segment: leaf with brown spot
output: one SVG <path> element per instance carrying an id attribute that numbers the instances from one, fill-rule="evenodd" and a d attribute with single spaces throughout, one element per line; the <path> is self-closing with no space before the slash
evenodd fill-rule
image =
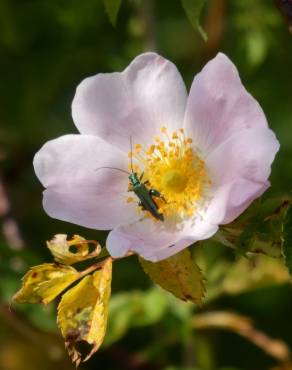
<path id="1" fill-rule="evenodd" d="M 72 360 L 78 366 L 82 360 L 87 361 L 99 348 L 103 341 L 106 331 L 108 311 L 108 305 L 111 292 L 112 264 L 112 259 L 108 258 L 103 263 L 100 269 L 93 274 L 84 277 L 79 283 L 64 294 L 58 308 L 58 317 L 57 321 L 65 341 L 65 345 Z M 81 352 L 77 348 L 78 343 L 84 341 L 91 345 L 91 350 L 83 360 Z"/>
<path id="2" fill-rule="evenodd" d="M 51 263 L 46 263 L 44 264 L 32 267 L 25 275 L 22 280 L 22 288 L 14 295 L 13 300 L 18 303 L 42 303 L 47 304 L 51 301 L 76 280 L 79 278 L 79 272 L 72 267 Z"/>
<path id="3" fill-rule="evenodd" d="M 89 241 L 82 237 L 78 235 L 74 235 L 71 240 L 67 240 L 67 234 L 56 234 L 53 239 L 47 242 L 47 246 L 50 250 L 56 262 L 61 263 L 66 265 L 70 265 L 75 263 L 93 258 L 99 255 L 101 251 L 101 246 L 95 241 Z M 91 253 L 90 250 L 89 245 L 92 244 L 96 247 Z M 71 251 L 75 248 L 75 252 Z"/>
<path id="4" fill-rule="evenodd" d="M 185 301 L 191 301 L 196 304 L 201 305 L 205 294 L 205 282 L 201 271 L 191 254 L 189 249 L 184 249 L 183 251 L 167 259 L 155 263 L 147 261 L 141 258 L 139 260 L 144 270 L 155 283 L 159 285 L 164 289 L 176 296 L 178 298 Z"/>

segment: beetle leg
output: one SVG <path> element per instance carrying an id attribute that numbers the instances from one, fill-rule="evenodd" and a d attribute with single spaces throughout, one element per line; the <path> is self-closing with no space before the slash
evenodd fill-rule
<path id="1" fill-rule="evenodd" d="M 150 195 L 158 197 L 161 197 L 160 191 L 159 193 L 158 191 L 154 189 L 150 189 L 149 192 Z"/>
<path id="2" fill-rule="evenodd" d="M 159 192 L 155 189 L 150 189 L 149 192 L 150 195 L 153 196 L 161 198 L 164 202 L 166 202 L 165 198 L 162 196 L 160 192 Z"/>

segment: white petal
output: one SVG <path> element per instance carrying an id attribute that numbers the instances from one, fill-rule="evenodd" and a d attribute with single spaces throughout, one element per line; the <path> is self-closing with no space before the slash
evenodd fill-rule
<path id="1" fill-rule="evenodd" d="M 212 199 L 204 216 L 205 219 L 214 224 L 228 224 L 238 217 L 249 205 L 266 191 L 270 185 L 268 181 L 261 183 L 254 182 L 243 179 L 240 179 L 231 183 L 223 185 L 213 191 Z"/>
<path id="2" fill-rule="evenodd" d="M 229 58 L 220 52 L 214 59 L 207 63 L 201 72 L 194 78 L 187 104 L 185 119 L 185 127 L 188 134 L 193 138 L 194 142 L 201 150 L 204 155 L 208 153 L 235 133 L 248 128 L 267 127 L 267 122 L 264 114 L 261 108 L 255 99 L 247 92 L 242 84 L 236 68 Z"/>
<path id="3" fill-rule="evenodd" d="M 103 191 L 102 193 L 98 192 L 94 187 L 84 187 L 79 189 L 67 190 L 50 188 L 44 191 L 43 206 L 47 214 L 51 217 L 89 228 L 100 230 L 109 230 L 119 225 L 126 223 L 130 223 L 137 219 L 138 215 L 136 211 L 137 205 L 127 204 L 123 195 L 112 192 L 110 188 L 108 192 Z"/>
<path id="4" fill-rule="evenodd" d="M 118 225 L 136 220 L 139 216 L 136 210 L 136 204 L 127 204 L 128 192 L 128 174 L 112 169 L 104 169 L 100 167 L 108 166 L 127 170 L 128 158 L 124 153 L 97 137 L 84 135 L 66 135 L 45 144 L 35 156 L 34 161 L 35 172 L 44 186 L 48 188 L 44 194 L 44 208 L 50 216 L 87 227 L 99 229 L 110 229 Z"/>
<path id="5" fill-rule="evenodd" d="M 104 182 L 106 186 L 120 187 L 120 184 L 128 185 L 128 177 L 126 173 L 110 169 L 103 169 L 100 167 L 110 166 L 119 168 L 127 172 L 129 160 L 126 154 L 98 137 L 86 135 L 80 135 L 66 135 L 50 141 L 45 144 L 35 155 L 33 164 L 36 174 L 42 183 L 44 187 L 52 186 L 79 185 L 85 185 L 87 182 L 95 184 L 100 187 Z"/>
<path id="6" fill-rule="evenodd" d="M 110 233 L 107 240 L 107 248 L 113 257 L 118 257 L 126 255 L 129 252 L 136 252 L 145 258 L 150 254 L 154 254 L 156 250 L 163 248 L 167 248 L 172 245 L 177 241 L 179 234 L 173 229 L 167 231 L 161 221 L 156 222 L 148 218 L 144 218 L 137 222 L 128 225 L 124 225 L 113 230 Z"/>
<path id="7" fill-rule="evenodd" d="M 178 253 L 185 248 L 201 240 L 205 240 L 211 237 L 216 233 L 218 229 L 217 225 L 212 224 L 202 221 L 197 222 L 193 229 L 185 232 L 177 242 L 170 247 L 164 247 L 150 253 L 145 254 L 144 258 L 154 262 L 165 259 L 169 257 Z"/>
<path id="8" fill-rule="evenodd" d="M 265 182 L 269 177 L 271 170 L 271 165 L 279 148 L 279 143 L 276 138 L 274 133 L 270 129 L 264 128 L 256 128 L 242 131 L 234 135 L 220 145 L 208 155 L 205 161 L 212 181 L 216 186 L 242 178 L 257 182 Z"/>
<path id="9" fill-rule="evenodd" d="M 207 239 L 217 231 L 218 226 L 205 223 L 203 220 L 197 220 L 194 224 L 190 223 L 186 224 L 182 230 L 177 230 L 167 226 L 160 222 L 154 222 L 148 219 L 143 220 L 132 224 L 119 227 L 111 231 L 107 240 L 107 247 L 110 253 L 114 257 L 121 257 L 125 255 L 129 252 L 135 252 L 144 258 L 153 262 L 159 261 L 177 253 L 184 248 L 199 240 Z"/>
<path id="10" fill-rule="evenodd" d="M 182 126 L 186 100 L 186 91 L 184 83 L 175 65 L 155 53 L 145 53 L 135 58 L 131 64 L 121 73 L 110 73 L 98 74 L 82 81 L 78 87 L 72 105 L 72 116 L 79 131 L 83 134 L 89 134 L 96 135 L 115 145 L 126 152 L 130 150 L 130 137 L 134 138 L 133 143 L 147 144 L 152 142 L 154 135 L 159 134 L 159 129 L 163 126 L 167 126 L 171 130 Z"/>

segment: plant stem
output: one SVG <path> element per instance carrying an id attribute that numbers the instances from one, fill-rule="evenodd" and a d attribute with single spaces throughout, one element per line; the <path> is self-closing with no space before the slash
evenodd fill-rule
<path id="1" fill-rule="evenodd" d="M 102 268 L 103 265 L 106 259 L 105 259 L 100 262 L 98 262 L 90 266 L 86 269 L 80 272 L 79 274 L 79 278 L 81 278 L 85 276 L 98 269 Z"/>

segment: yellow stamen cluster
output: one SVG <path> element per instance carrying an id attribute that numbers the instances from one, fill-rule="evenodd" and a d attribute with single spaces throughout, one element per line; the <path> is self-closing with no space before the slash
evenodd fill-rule
<path id="1" fill-rule="evenodd" d="M 130 155 L 135 159 L 135 171 L 141 173 L 144 171 L 143 181 L 149 181 L 148 187 L 157 190 L 161 194 L 163 198 L 154 197 L 155 201 L 159 208 L 159 212 L 166 217 L 178 216 L 182 218 L 193 216 L 195 213 L 199 202 L 203 199 L 210 182 L 205 166 L 204 162 L 194 150 L 192 146 L 192 139 L 185 136 L 183 128 L 169 136 L 166 126 L 161 128 L 162 137 L 155 136 L 154 141 L 155 143 L 144 149 L 141 144 L 136 144 L 133 151 Z"/>

